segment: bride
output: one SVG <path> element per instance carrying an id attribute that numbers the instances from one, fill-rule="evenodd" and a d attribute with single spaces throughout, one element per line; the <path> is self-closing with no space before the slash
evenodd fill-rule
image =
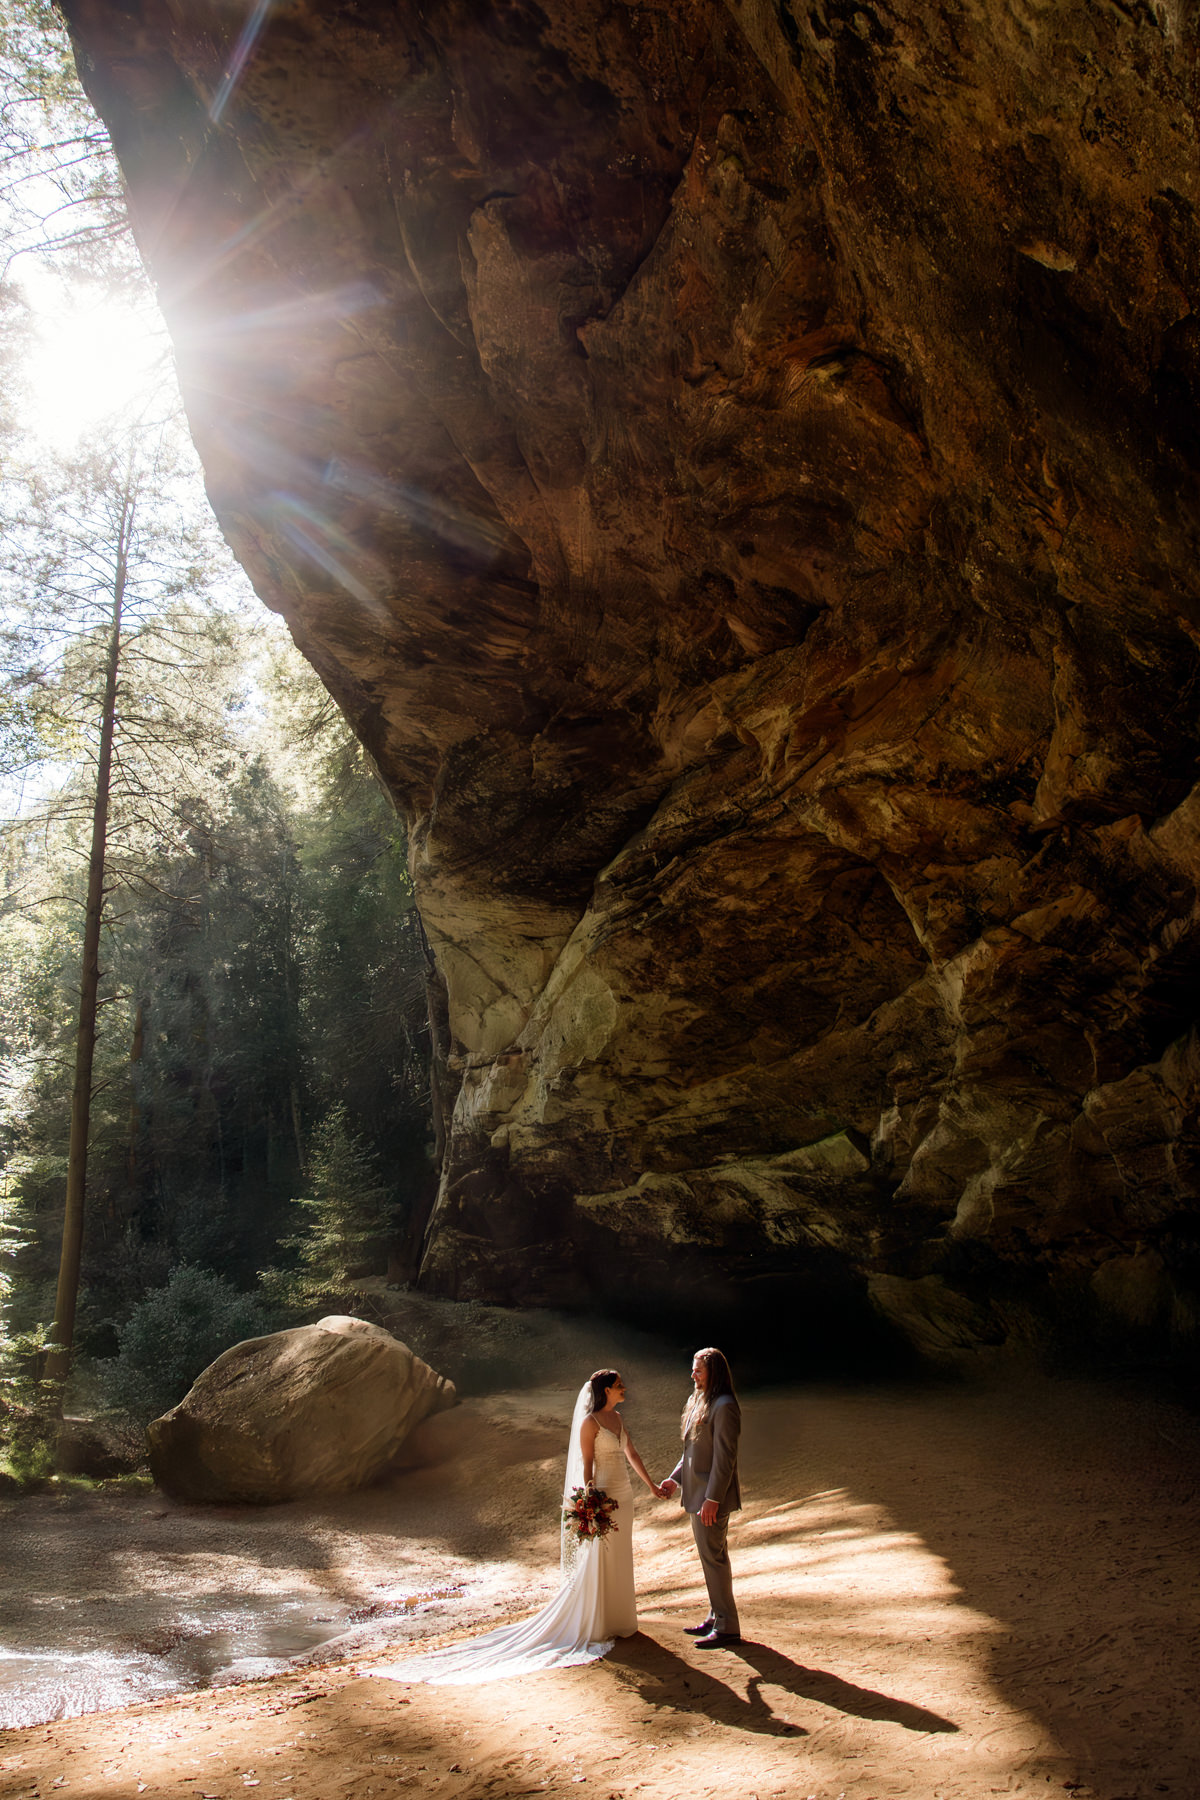
<path id="1" fill-rule="evenodd" d="M 616 1408 L 627 1398 L 624 1383 L 616 1369 L 597 1370 L 579 1392 L 572 1421 L 563 1491 L 565 1507 L 574 1488 L 593 1485 L 618 1503 L 614 1528 L 604 1536 L 582 1541 L 562 1525 L 562 1581 L 556 1596 L 532 1618 L 494 1630 L 469 1642 L 428 1653 L 414 1661 L 374 1670 L 377 1675 L 402 1681 L 465 1685 L 588 1662 L 606 1655 L 616 1639 L 637 1632 L 632 1540 L 633 1496 L 627 1463 L 658 1498 L 665 1491 L 650 1478 Z"/>

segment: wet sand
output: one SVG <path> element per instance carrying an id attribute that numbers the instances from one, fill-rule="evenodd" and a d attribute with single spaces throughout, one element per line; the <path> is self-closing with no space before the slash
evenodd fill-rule
<path id="1" fill-rule="evenodd" d="M 276 1678 L 0 1734 L 0 1795 L 219 1797 L 258 1792 L 275 1800 L 320 1800 L 432 1791 L 470 1797 L 566 1792 L 608 1800 L 677 1800 L 677 1796 L 814 1796 L 827 1800 L 961 1800 L 1070 1793 L 1084 1800 L 1193 1800 L 1200 1792 L 1200 1483 L 1200 1426 L 1182 1410 L 1120 1390 L 1008 1376 L 1008 1383 L 861 1390 L 778 1388 L 745 1394 L 744 1509 L 730 1532 L 745 1643 L 705 1654 L 681 1632 L 704 1611 L 694 1553 L 678 1508 L 644 1496 L 636 1518 L 641 1632 L 598 1665 L 476 1688 L 431 1689 L 373 1679 L 363 1671 L 537 1605 L 556 1582 L 555 1504 L 564 1430 L 576 1382 L 471 1400 L 423 1431 L 425 1465 L 338 1505 L 254 1512 L 173 1507 L 156 1496 L 101 1498 L 56 1510 L 33 1499 L 0 1506 L 0 1608 L 27 1594 L 22 1629 L 64 1607 L 143 1603 L 166 1622 L 202 1595 L 309 1595 L 337 1641 L 314 1654 L 350 1656 Z M 676 1370 L 643 1358 L 634 1365 L 629 1423 L 652 1469 L 668 1467 L 683 1384 Z M 405 1608 L 404 1595 L 441 1594 Z"/>

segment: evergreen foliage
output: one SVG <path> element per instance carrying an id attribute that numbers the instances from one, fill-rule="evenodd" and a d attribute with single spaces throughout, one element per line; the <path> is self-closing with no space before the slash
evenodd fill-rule
<path id="1" fill-rule="evenodd" d="M 57 1424 L 57 1394 L 48 1394 L 41 1373 L 45 1347 L 45 1328 L 41 1325 L 24 1332 L 10 1328 L 6 1304 L 12 1287 L 11 1263 L 21 1247 L 21 1205 L 6 1180 L 0 1207 L 0 1465 L 8 1475 L 26 1484 L 51 1473 Z"/>
<path id="2" fill-rule="evenodd" d="M 138 881 L 130 878 L 104 932 L 107 997 L 97 1046 L 81 1299 L 75 1338 L 86 1357 L 113 1359 L 125 1323 L 147 1293 L 162 1288 L 181 1263 L 250 1290 L 260 1269 L 285 1264 L 312 1217 L 294 1199 L 357 1189 L 360 1235 L 349 1255 L 308 1264 L 301 1248 L 269 1297 L 295 1317 L 312 1311 L 349 1271 L 383 1272 L 419 1234 L 431 1193 L 423 961 L 401 825 L 341 719 L 324 715 L 324 691 L 295 653 L 279 647 L 257 672 L 259 720 L 225 743 L 222 774 L 174 792 L 170 828 L 148 843 Z M 0 1131 L 17 1251 L 1 1258 L 14 1280 L 6 1303 L 10 1332 L 27 1332 L 50 1321 L 65 1169 L 70 1026 L 75 982 L 74 926 L 83 871 L 78 817 L 51 807 L 49 816 L 10 841 L 10 901 L 0 918 Z M 321 1127 L 332 1114 L 352 1154 L 343 1158 Z"/>
<path id="3" fill-rule="evenodd" d="M 142 1425 L 170 1409 L 185 1395 L 199 1374 L 222 1352 L 240 1341 L 261 1335 L 270 1328 L 259 1302 L 210 1270 L 182 1264 L 172 1270 L 165 1284 L 146 1293 L 133 1309 L 118 1332 L 118 1355 L 99 1367 L 108 1406 Z"/>
<path id="4" fill-rule="evenodd" d="M 295 1266 L 292 1270 L 267 1269 L 260 1278 L 264 1292 L 275 1305 L 288 1312 L 304 1310 L 347 1288 L 356 1276 L 368 1273 L 388 1232 L 393 1208 L 389 1189 L 380 1178 L 377 1161 L 363 1141 L 350 1128 L 346 1106 L 338 1102 L 326 1115 L 313 1132 L 305 1191 L 294 1203 L 304 1222 L 300 1232 L 281 1239 L 281 1248 L 294 1252 Z"/>
<path id="5" fill-rule="evenodd" d="M 77 271 L 104 278 L 106 283 L 142 280 L 130 234 L 122 185 L 107 133 L 80 89 L 67 31 L 50 0 L 0 0 L 0 205 L 6 266 L 23 253 L 51 254 Z"/>

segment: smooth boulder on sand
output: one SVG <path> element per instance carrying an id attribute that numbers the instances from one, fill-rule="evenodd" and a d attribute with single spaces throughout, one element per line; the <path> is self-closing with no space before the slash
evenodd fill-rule
<path id="1" fill-rule="evenodd" d="M 454 1384 L 438 1374 L 384 1328 L 353 1317 L 332 1315 L 313 1324 L 241 1342 L 222 1354 L 199 1377 L 183 1401 L 148 1427 L 151 1466 L 157 1483 L 172 1496 L 189 1501 L 270 1503 L 358 1489 L 380 1475 L 411 1431 L 430 1414 L 457 1403 Z"/>

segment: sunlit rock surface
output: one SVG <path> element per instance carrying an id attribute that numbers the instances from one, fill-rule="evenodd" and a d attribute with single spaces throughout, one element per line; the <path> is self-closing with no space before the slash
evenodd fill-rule
<path id="1" fill-rule="evenodd" d="M 1196 10 L 1182 3 L 844 1 L 586 0 L 227 4 L 65 0 L 85 76 L 127 172 L 141 247 L 160 286 L 214 503 L 238 555 L 351 716 L 411 823 L 413 871 L 449 1005 L 440 1094 L 453 1111 L 422 1276 L 433 1289 L 503 1300 L 693 1304 L 720 1320 L 748 1296 L 747 1318 L 859 1331 L 864 1295 L 926 1351 L 1041 1334 L 1044 1319 L 1166 1343 L 1196 1327 L 1198 819 L 1197 396 L 1200 362 Z"/>
<path id="2" fill-rule="evenodd" d="M 245 1341 L 225 1352 L 201 1374 L 180 1404 L 148 1427 L 151 1468 L 158 1483 L 176 1498 L 196 1502 L 243 1502 L 261 1504 L 353 1490 L 369 1483 L 387 1467 L 411 1431 L 432 1413 L 456 1404 L 455 1387 L 382 1327 L 356 1318 L 332 1315 L 314 1324 Z"/>

